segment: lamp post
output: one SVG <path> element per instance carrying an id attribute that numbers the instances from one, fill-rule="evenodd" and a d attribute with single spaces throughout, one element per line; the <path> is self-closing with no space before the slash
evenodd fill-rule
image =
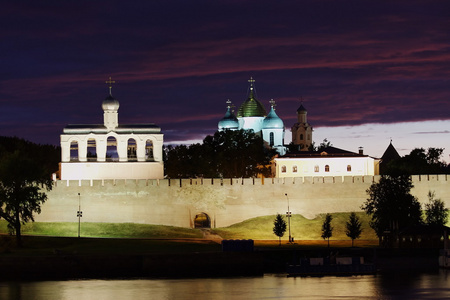
<path id="1" fill-rule="evenodd" d="M 81 219 L 82 215 L 81 206 L 80 197 L 80 193 L 78 193 L 79 203 L 79 207 L 77 212 L 78 222 L 78 238 L 80 238 L 80 231 Z"/>
<path id="2" fill-rule="evenodd" d="M 289 243 L 293 242 L 292 241 L 291 235 L 290 222 L 291 214 L 289 206 L 289 199 L 287 193 L 285 193 L 285 195 L 287 199 L 288 207 L 288 211 L 286 213 L 286 217 L 288 218 L 288 222 L 289 238 Z"/>

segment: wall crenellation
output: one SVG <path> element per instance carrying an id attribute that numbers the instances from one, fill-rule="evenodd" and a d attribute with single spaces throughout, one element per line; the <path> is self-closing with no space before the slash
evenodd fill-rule
<path id="1" fill-rule="evenodd" d="M 181 187 L 193 185 L 217 186 L 240 185 L 244 186 L 255 185 L 282 185 L 291 184 L 295 185 L 308 184 L 327 184 L 350 183 L 358 184 L 363 183 L 374 183 L 379 181 L 380 175 L 371 176 L 367 175 L 365 176 L 328 176 L 306 177 L 267 178 L 200 178 L 178 179 L 132 179 L 90 180 L 59 180 L 54 182 L 56 186 L 60 187 L 65 186 L 103 186 L 107 185 L 120 186 L 164 186 Z M 412 175 L 412 184 L 425 181 L 432 182 L 440 181 L 445 182 L 449 181 L 450 175 L 446 174 L 439 174 L 429 175 Z"/>

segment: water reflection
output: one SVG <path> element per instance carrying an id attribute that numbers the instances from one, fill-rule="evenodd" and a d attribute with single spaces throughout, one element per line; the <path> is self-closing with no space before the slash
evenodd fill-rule
<path id="1" fill-rule="evenodd" d="M 400 298 L 415 299 L 435 299 L 450 298 L 449 277 L 446 271 L 442 270 L 433 274 L 414 274 L 406 273 L 342 277 L 306 277 L 288 278 L 283 275 L 267 275 L 261 277 L 203 279 L 153 279 L 115 280 L 83 280 L 61 281 L 27 282 L 0 282 L 0 299 L 96 299 L 180 299 L 254 299 L 396 299 Z"/>

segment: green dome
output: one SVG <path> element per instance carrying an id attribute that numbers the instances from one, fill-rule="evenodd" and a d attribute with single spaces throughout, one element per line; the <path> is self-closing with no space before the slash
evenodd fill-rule
<path id="1" fill-rule="evenodd" d="M 240 106 L 238 111 L 237 113 L 237 117 L 265 117 L 267 113 L 264 107 L 261 102 L 260 102 L 255 98 L 254 93 L 253 86 L 250 86 L 250 92 L 248 97 L 246 101 Z"/>

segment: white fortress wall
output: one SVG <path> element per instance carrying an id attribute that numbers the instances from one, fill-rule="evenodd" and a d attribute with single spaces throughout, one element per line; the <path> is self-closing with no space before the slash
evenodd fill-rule
<path id="1" fill-rule="evenodd" d="M 310 218 L 322 213 L 361 211 L 361 206 L 367 198 L 366 191 L 372 183 L 380 180 L 378 176 L 315 177 L 220 179 L 214 179 L 114 180 L 56 180 L 53 190 L 48 193 L 48 199 L 42 207 L 42 212 L 34 218 L 40 222 L 78 222 L 77 215 L 79 200 L 83 214 L 81 222 L 103 222 L 159 224 L 192 228 L 195 215 L 204 212 L 211 218 L 211 227 L 225 227 L 255 217 L 280 213 L 285 215 L 289 198 L 290 211 L 294 214 L 300 214 Z M 412 177 L 414 186 L 412 193 L 423 204 L 428 202 L 428 190 L 434 191 L 437 197 L 445 202 L 446 207 L 450 207 L 450 175 L 418 175 Z"/>

